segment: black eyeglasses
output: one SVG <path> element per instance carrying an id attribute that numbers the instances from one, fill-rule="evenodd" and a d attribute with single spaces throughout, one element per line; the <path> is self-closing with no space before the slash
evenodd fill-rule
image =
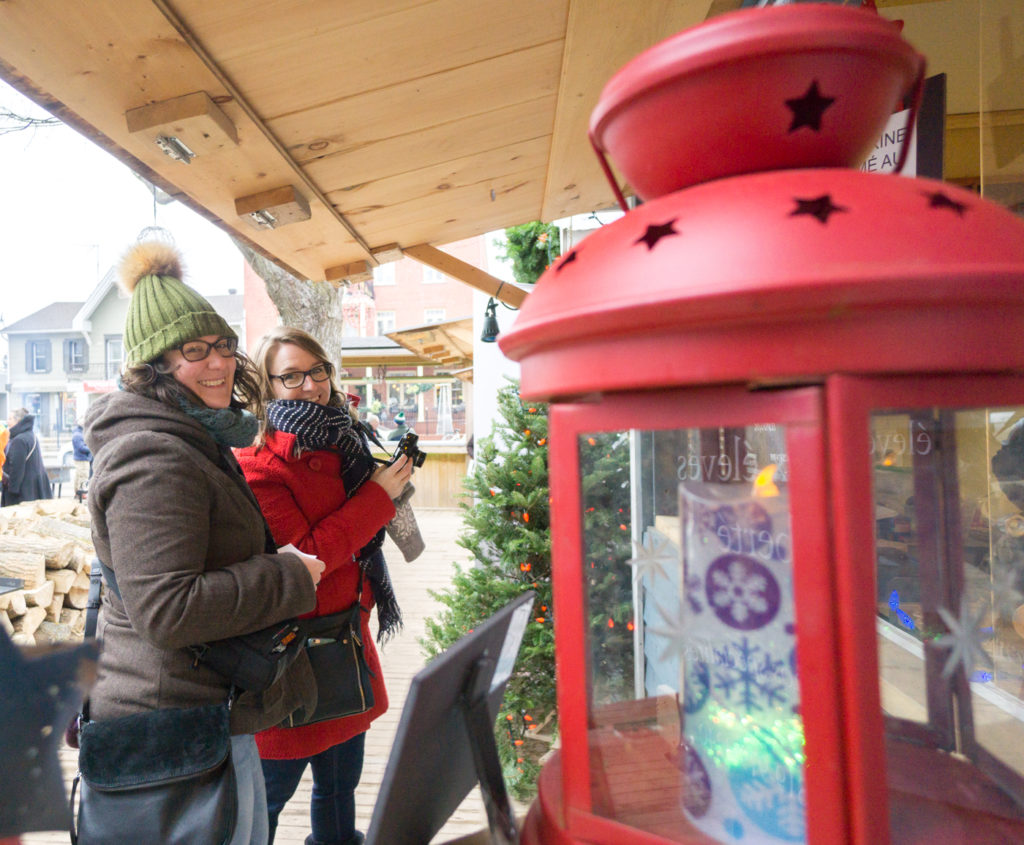
<path id="1" fill-rule="evenodd" d="M 200 339 L 192 340 L 173 348 L 179 350 L 188 362 L 197 362 L 205 359 L 209 356 L 211 349 L 216 350 L 220 357 L 229 358 L 233 356 L 237 348 L 238 340 L 233 337 L 221 337 L 212 344 Z"/>
<path id="2" fill-rule="evenodd" d="M 269 375 L 269 379 L 276 379 L 280 380 L 283 386 L 288 389 L 293 389 L 301 387 L 308 375 L 315 382 L 322 382 L 328 380 L 331 376 L 333 372 L 333 365 L 325 361 L 306 371 L 289 372 L 281 375 Z"/>

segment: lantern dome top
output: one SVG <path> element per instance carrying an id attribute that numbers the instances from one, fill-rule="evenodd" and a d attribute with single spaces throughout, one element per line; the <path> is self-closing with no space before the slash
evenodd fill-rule
<path id="1" fill-rule="evenodd" d="M 819 380 L 831 372 L 930 372 L 1024 368 L 1024 223 L 1006 210 L 967 191 L 944 183 L 835 168 L 757 172 L 698 185 L 644 204 L 596 232 L 559 259 L 541 278 L 512 328 L 499 338 L 504 354 L 522 363 L 523 394 L 538 398 L 627 388 L 726 382 L 778 383 Z"/>
<path id="2" fill-rule="evenodd" d="M 590 139 L 600 158 L 607 152 L 639 197 L 648 200 L 709 179 L 747 172 L 797 167 L 857 166 L 870 151 L 890 115 L 923 81 L 925 61 L 900 35 L 898 26 L 872 11 L 816 3 L 743 10 L 719 16 L 658 43 L 626 64 L 608 81 L 591 116 Z"/>

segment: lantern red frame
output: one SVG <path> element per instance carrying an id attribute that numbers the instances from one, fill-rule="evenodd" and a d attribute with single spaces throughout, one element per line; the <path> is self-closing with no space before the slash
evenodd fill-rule
<path id="1" fill-rule="evenodd" d="M 834 375 L 827 379 L 827 421 L 830 445 L 828 463 L 830 477 L 838 482 L 831 485 L 832 519 L 835 543 L 836 612 L 841 658 L 837 664 L 844 701 L 848 807 L 851 824 L 849 841 L 860 843 L 890 843 L 889 814 L 878 811 L 890 804 L 890 782 L 884 741 L 885 729 L 879 684 L 879 660 L 875 630 L 875 553 L 871 466 L 863 457 L 870 453 L 869 422 L 871 413 L 882 411 L 908 411 L 933 407 L 952 410 L 987 407 L 1004 407 L 1024 404 L 1024 378 L 1006 375 L 961 374 L 895 378 Z M 998 767 L 981 748 L 978 769 L 989 774 Z M 935 795 L 936 803 L 942 804 L 942 795 Z"/>
<path id="2" fill-rule="evenodd" d="M 621 843 L 624 831 L 635 843 L 663 843 L 669 840 L 594 814 L 590 783 L 591 761 L 587 732 L 590 712 L 586 632 L 578 436 L 603 431 L 728 427 L 768 423 L 785 425 L 788 454 L 801 456 L 790 463 L 790 494 L 794 507 L 791 522 L 798 631 L 799 679 L 802 701 L 815 703 L 802 711 L 807 745 L 806 783 L 809 841 L 834 843 L 843 841 L 847 827 L 843 796 L 845 787 L 842 754 L 843 711 L 835 666 L 839 658 L 838 634 L 831 622 L 830 608 L 834 605 L 832 574 L 822 564 L 830 549 L 822 387 L 803 387 L 782 391 L 749 391 L 739 386 L 606 394 L 597 402 L 554 403 L 550 406 L 549 451 L 552 512 L 553 597 L 556 604 L 555 632 L 561 748 L 560 770 L 573 776 L 545 778 L 541 786 L 561 788 L 560 796 L 543 795 L 540 804 L 548 818 L 565 818 L 562 832 L 576 841 Z M 714 841 L 697 833 L 685 842 L 706 843 Z M 559 841 L 555 832 L 545 829 L 544 842 Z"/>
<path id="3" fill-rule="evenodd" d="M 892 841 L 888 811 L 890 796 L 876 637 L 874 518 L 870 455 L 870 414 L 938 407 L 951 410 L 1024 405 L 1024 380 L 1014 375 L 944 375 L 893 378 L 832 375 L 821 385 L 755 392 L 740 386 L 703 387 L 607 394 L 593 400 L 551 404 L 550 450 L 554 575 L 556 662 L 562 746 L 557 764 L 544 770 L 539 801 L 523 841 L 532 842 L 530 830 L 543 831 L 544 842 L 618 843 L 626 832 L 639 845 L 670 841 L 594 813 L 591 789 L 589 671 L 578 445 L 580 435 L 607 431 L 733 427 L 769 422 L 784 425 L 789 455 L 794 587 L 797 615 L 799 678 L 806 745 L 807 842 L 883 845 Z M 983 749 L 975 748 L 979 771 L 991 773 L 1000 766 Z M 682 842 L 707 843 L 709 838 L 696 833 Z"/>

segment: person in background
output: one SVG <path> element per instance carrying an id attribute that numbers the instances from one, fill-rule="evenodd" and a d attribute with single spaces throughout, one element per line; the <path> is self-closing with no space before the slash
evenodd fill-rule
<path id="1" fill-rule="evenodd" d="M 52 498 L 52 490 L 42 457 L 40 445 L 33 429 L 35 418 L 25 407 L 13 410 L 7 421 L 9 435 L 2 472 L 2 507 L 29 501 Z"/>
<path id="2" fill-rule="evenodd" d="M 83 425 L 79 420 L 73 428 L 72 441 L 74 466 L 75 466 L 74 488 L 76 492 L 83 489 L 91 474 L 92 462 L 92 452 L 85 443 Z"/>
<path id="3" fill-rule="evenodd" d="M 262 383 L 264 406 L 263 429 L 256 445 L 236 453 L 277 543 L 289 543 L 324 560 L 327 568 L 317 590 L 316 617 L 337 613 L 359 601 L 367 612 L 361 617 L 364 652 L 372 677 L 374 707 L 360 714 L 290 728 L 274 727 L 257 735 L 267 789 L 272 844 L 280 812 L 295 791 L 307 766 L 312 766 L 311 833 L 305 845 L 360 845 L 364 837 L 355 827 L 355 791 L 362 773 L 365 734 L 372 722 L 387 710 L 387 698 L 379 658 L 369 630 L 369 612 L 376 604 L 380 642 L 397 632 L 402 620 L 381 549 L 385 525 L 396 515 L 394 500 L 404 489 L 412 473 L 412 462 L 404 455 L 391 465 L 377 466 L 351 407 L 349 397 L 339 391 L 332 378 L 334 369 L 320 343 L 301 329 L 277 327 L 261 339 L 254 358 Z"/>
<path id="4" fill-rule="evenodd" d="M 388 434 L 388 441 L 399 441 L 409 429 L 406 423 L 404 412 L 399 412 L 394 418 L 396 428 Z"/>
<path id="5" fill-rule="evenodd" d="M 276 550 L 256 501 L 230 449 L 251 443 L 258 430 L 258 420 L 242 406 L 259 392 L 249 360 L 236 351 L 237 335 L 208 302 L 183 282 L 180 257 L 168 243 L 153 241 L 134 246 L 120 263 L 122 287 L 130 294 L 124 337 L 126 367 L 118 391 L 103 395 L 86 413 L 85 440 L 95 457 L 88 502 L 96 556 L 115 573 L 120 596 L 106 589 L 98 634 L 103 643 L 96 682 L 90 694 L 90 718 L 99 721 L 168 708 L 192 708 L 226 703 L 232 691 L 228 679 L 195 658 L 189 647 L 244 634 L 314 609 L 323 563 L 311 555 Z M 230 845 L 264 845 L 267 835 L 266 795 L 254 734 L 315 701 L 315 684 L 308 658 L 302 651 L 277 682 L 263 693 L 245 692 L 233 699 L 230 711 L 231 754 L 238 790 L 238 813 Z M 153 813 L 189 813 L 189 807 L 153 807 Z M 89 800 L 86 783 L 80 800 Z"/>
<path id="6" fill-rule="evenodd" d="M 10 432 L 5 421 L 0 421 L 0 470 L 1 472 L 6 458 L 6 448 L 9 441 Z"/>
<path id="7" fill-rule="evenodd" d="M 378 439 L 380 435 L 379 430 L 380 420 L 377 414 L 370 412 L 366 414 L 364 421 L 373 437 Z"/>

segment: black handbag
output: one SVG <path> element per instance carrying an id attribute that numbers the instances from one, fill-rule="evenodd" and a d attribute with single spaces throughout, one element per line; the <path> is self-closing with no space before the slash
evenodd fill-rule
<path id="1" fill-rule="evenodd" d="M 306 650 L 317 684 L 317 705 L 311 713 L 300 707 L 282 723 L 281 727 L 297 727 L 365 712 L 374 706 L 374 696 L 371 683 L 372 674 L 365 660 L 361 630 L 362 613 L 367 612 L 361 607 L 362 577 L 360 575 L 360 598 L 350 607 L 338 613 L 301 620 L 303 631 L 306 638 Z"/>
<path id="2" fill-rule="evenodd" d="M 249 691 L 261 692 L 269 688 L 281 677 L 303 648 L 304 642 L 300 624 L 293 618 L 251 633 L 189 647 L 197 663 L 202 662 L 208 665 L 238 688 Z"/>
<path id="3" fill-rule="evenodd" d="M 304 641 L 298 619 L 289 619 L 250 633 L 188 647 L 194 658 L 195 665 L 201 662 L 207 664 L 237 688 L 248 691 L 263 692 L 280 678 L 302 650 Z M 101 573 L 109 589 L 120 598 L 116 577 L 112 569 L 98 558 L 94 558 L 91 577 L 94 581 Z"/>
<path id="4" fill-rule="evenodd" d="M 79 770 L 70 794 L 73 811 L 76 790 L 81 784 L 77 828 L 71 832 L 72 845 L 121 845 L 132 842 L 172 845 L 225 845 L 231 840 L 237 820 L 238 796 L 231 750 L 228 703 L 187 709 L 163 709 L 109 720 L 82 722 L 79 735 Z"/>

